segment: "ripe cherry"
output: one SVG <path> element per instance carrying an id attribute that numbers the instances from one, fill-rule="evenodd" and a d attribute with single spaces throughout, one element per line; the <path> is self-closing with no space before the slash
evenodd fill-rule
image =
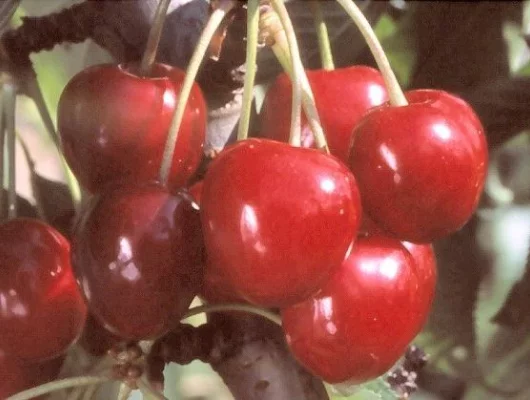
<path id="1" fill-rule="evenodd" d="M 315 99 L 316 105 L 331 153 L 344 161 L 348 160 L 352 129 L 355 125 L 370 108 L 383 104 L 388 98 L 383 79 L 378 70 L 365 66 L 352 66 L 331 71 L 323 70 L 312 70 L 306 71 Z M 283 73 L 278 76 L 269 89 L 265 97 L 261 113 L 261 129 L 264 137 L 281 141 L 288 142 L 289 136 L 291 114 L 292 88 L 290 79 L 287 74 Z M 302 147 L 314 147 L 314 139 L 306 118 L 303 115 L 302 130 Z"/>
<path id="2" fill-rule="evenodd" d="M 414 259 L 415 263 L 416 272 L 419 282 L 420 297 L 422 300 L 421 307 L 419 314 L 424 316 L 423 320 L 419 321 L 418 328 L 418 333 L 423 327 L 427 319 L 434 299 L 437 280 L 437 270 L 436 259 L 433 247 L 431 244 L 416 244 L 408 242 L 402 242 Z"/>
<path id="3" fill-rule="evenodd" d="M 124 341 L 123 339 L 115 335 L 108 330 L 89 312 L 83 332 L 79 340 L 79 345 L 83 347 L 86 351 L 94 356 L 101 356 L 105 354 L 114 346 Z"/>
<path id="4" fill-rule="evenodd" d="M 116 335 L 131 340 L 152 339 L 164 334 L 176 325 L 198 292 L 202 274 L 200 224 L 198 213 L 184 196 L 171 194 L 160 186 L 153 184 L 139 186 L 127 185 L 112 186 L 93 199 L 92 203 L 85 209 L 75 231 L 73 242 L 73 265 L 81 288 L 88 301 L 90 310 L 103 326 Z"/>
<path id="5" fill-rule="evenodd" d="M 0 354 L 0 399 L 5 399 L 17 393 L 51 381 L 55 380 L 58 376 L 64 360 L 64 356 L 34 364 L 23 365 L 12 359 L 10 359 Z M 45 399 L 44 395 L 36 399 Z"/>
<path id="6" fill-rule="evenodd" d="M 282 310 L 282 319 L 287 341 L 296 358 L 308 369 L 330 383 L 348 382 L 354 384 L 363 382 L 383 374 L 397 361 L 416 334 L 418 323 L 425 317 L 419 314 L 424 302 L 413 258 L 398 240 L 380 236 L 359 237 L 350 255 L 318 294 L 299 304 Z"/>
<path id="7" fill-rule="evenodd" d="M 239 295 L 248 301 L 264 307 L 282 307 L 301 301 L 319 289 L 342 262 L 357 232 L 360 222 L 361 211 L 358 192 L 354 177 L 338 159 L 313 149 L 297 148 L 281 142 L 259 139 L 250 139 L 238 143 L 224 150 L 211 163 L 204 179 L 202 198 L 201 216 L 208 261 L 213 269 L 229 280 Z"/>
<path id="8" fill-rule="evenodd" d="M 484 184 L 487 167 L 487 148 L 483 130 L 477 117 L 466 103 L 452 95 L 445 92 L 431 90 L 408 92 L 409 105 L 401 107 L 382 106 L 372 110 L 361 120 L 354 130 L 349 163 L 358 181 L 365 212 L 382 228 L 403 240 L 420 243 L 427 243 L 456 231 L 466 223 L 476 208 Z"/>
<path id="9" fill-rule="evenodd" d="M 62 93 L 58 108 L 58 127 L 61 135 L 65 156 L 70 166 L 82 185 L 92 192 L 98 192 L 111 181 L 136 182 L 157 179 L 167 135 L 184 77 L 184 72 L 176 68 L 161 64 L 154 64 L 150 77 L 141 77 L 134 74 L 134 65 L 108 65 L 91 66 L 73 77 Z M 177 188 L 183 186 L 195 171 L 201 159 L 206 127 L 206 106 L 200 88 L 195 84 L 191 93 L 178 137 L 169 180 L 170 187 Z"/>
<path id="10" fill-rule="evenodd" d="M 20 218 L 11 220 L 0 225 L 0 312 L 0 352 L 7 357 L 26 363 L 32 363 L 52 359 L 64 354 L 81 333 L 86 315 L 86 306 L 77 286 L 70 264 L 70 244 L 60 233 L 50 226 L 37 220 Z"/>

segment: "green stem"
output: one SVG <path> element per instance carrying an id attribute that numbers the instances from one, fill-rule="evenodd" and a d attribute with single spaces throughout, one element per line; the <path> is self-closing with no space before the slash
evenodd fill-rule
<path id="1" fill-rule="evenodd" d="M 317 147 L 329 154 L 329 150 L 324 132 L 321 123 L 313 94 L 305 71 L 302 75 L 302 88 L 303 92 L 302 101 L 303 108 L 314 137 Z M 292 67 L 287 54 L 280 42 L 277 41 L 272 47 L 273 52 L 287 74 L 292 77 Z"/>
<path id="2" fill-rule="evenodd" d="M 200 37 L 188 66 L 179 97 L 177 105 L 169 130 L 169 132 L 165 146 L 159 176 L 160 180 L 163 184 L 167 184 L 179 131 L 182 121 L 186 105 L 202 61 L 209 46 L 211 40 L 227 12 L 235 6 L 234 1 L 228 0 L 219 0 L 219 6 L 212 13 Z"/>
<path id="3" fill-rule="evenodd" d="M 122 383 L 121 385 L 120 383 L 119 392 L 117 398 L 117 400 L 127 400 L 132 391 L 132 390 L 126 383 Z"/>
<path id="4" fill-rule="evenodd" d="M 257 67 L 257 56 L 259 25 L 259 0 L 249 0 L 247 4 L 247 32 L 246 55 L 246 72 L 245 76 L 241 118 L 239 122 L 237 140 L 243 140 L 247 138 L 249 129 L 254 85 Z"/>
<path id="5" fill-rule="evenodd" d="M 7 398 L 6 400 L 27 400 L 57 391 L 76 387 L 92 385 L 105 383 L 111 380 L 109 377 L 97 376 L 85 376 L 83 377 L 79 377 L 69 378 L 47 383 L 24 391 Z"/>
<path id="6" fill-rule="evenodd" d="M 353 0 L 337 0 L 338 2 L 345 10 L 352 19 L 365 39 L 372 53 L 382 75 L 389 94 L 390 102 L 393 106 L 404 106 L 408 104 L 403 92 L 391 67 L 384 51 L 371 26 L 362 12 L 354 2 Z"/>
<path id="7" fill-rule="evenodd" d="M 291 117 L 290 136 L 289 141 L 291 145 L 301 147 L 301 108 L 302 100 L 301 69 L 303 72 L 303 65 L 300 69 L 301 60 L 297 42 L 295 32 L 283 0 L 272 0 L 271 4 L 278 16 L 285 33 L 291 59 L 292 71 L 291 79 L 292 83 L 292 102 Z"/>
<path id="8" fill-rule="evenodd" d="M 326 24 L 323 16 L 322 9 L 320 4 L 320 0 L 311 0 L 310 4 L 313 15 L 315 27 L 317 35 L 320 55 L 323 69 L 330 71 L 335 69 L 329 36 Z"/>
<path id="9" fill-rule="evenodd" d="M 244 312 L 254 314 L 262 317 L 267 319 L 272 322 L 280 326 L 282 325 L 281 318 L 276 314 L 270 311 L 251 305 L 247 304 L 229 303 L 225 303 L 221 304 L 208 304 L 196 307 L 191 309 L 183 316 L 182 320 L 183 320 L 202 313 L 227 312 Z"/>
<path id="10" fill-rule="evenodd" d="M 8 174 L 8 179 L 7 214 L 7 218 L 10 219 L 16 218 L 17 214 L 16 174 L 16 137 L 15 124 L 16 102 L 16 87 L 10 83 L 5 83 L 3 88 L 4 94 L 4 110 L 5 124 L 7 135 Z"/>
<path id="11" fill-rule="evenodd" d="M 154 64 L 160 40 L 166 16 L 171 0 L 160 0 L 158 4 L 148 38 L 146 46 L 140 66 L 140 76 L 149 76 L 151 71 L 152 65 Z"/>

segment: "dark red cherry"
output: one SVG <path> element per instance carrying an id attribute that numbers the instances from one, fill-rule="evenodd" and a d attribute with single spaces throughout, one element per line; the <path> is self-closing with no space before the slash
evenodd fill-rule
<path id="1" fill-rule="evenodd" d="M 139 186 L 126 185 L 110 187 L 95 198 L 84 211 L 75 231 L 73 242 L 73 265 L 80 286 L 87 299 L 91 312 L 105 328 L 124 339 L 139 340 L 156 338 L 176 326 L 199 289 L 202 271 L 200 224 L 198 213 L 184 196 L 171 194 L 160 186 L 152 184 Z"/>
<path id="2" fill-rule="evenodd" d="M 5 399 L 20 392 L 43 384 L 57 379 L 59 373 L 64 361 L 64 356 L 34 364 L 23 365 L 12 359 L 9 359 L 0 353 L 0 399 Z M 47 396 L 42 396 L 37 398 L 42 400 Z"/>
<path id="3" fill-rule="evenodd" d="M 322 125 L 326 135 L 331 153 L 345 162 L 348 158 L 352 130 L 355 125 L 370 108 L 383 104 L 388 98 L 383 79 L 379 71 L 370 67 L 362 66 L 352 66 L 331 71 L 323 70 L 310 70 L 306 71 L 315 99 Z M 287 142 L 289 137 L 291 114 L 292 88 L 290 78 L 283 72 L 276 79 L 267 92 L 261 112 L 261 129 L 264 137 Z M 302 139 L 303 147 L 314 147 L 314 139 L 306 118 L 303 115 L 302 132 Z"/>
<path id="4" fill-rule="evenodd" d="M 362 197 L 364 211 L 383 229 L 403 240 L 420 243 L 427 243 L 456 231 L 466 223 L 476 208 L 484 185 L 488 156 L 483 129 L 472 110 L 461 100 L 445 92 L 433 91 L 407 92 L 410 104 L 402 107 L 381 106 L 371 111 L 359 122 L 354 131 L 349 163 L 357 179 Z"/>
<path id="5" fill-rule="evenodd" d="M 282 311 L 283 326 L 288 343 L 294 355 L 308 370 L 330 383 L 346 382 L 356 384 L 372 379 L 386 372 L 400 357 L 416 334 L 418 324 L 425 316 L 418 314 L 424 302 L 413 258 L 398 240 L 380 236 L 359 237 L 350 255 L 318 294 L 299 304 L 287 308 Z"/>
<path id="6" fill-rule="evenodd" d="M 26 363 L 32 363 L 52 359 L 64 354 L 76 340 L 82 331 L 86 316 L 86 306 L 77 286 L 70 264 L 70 244 L 60 233 L 50 226 L 37 220 L 20 218 L 0 224 L 0 352 L 7 357 Z"/>
<path id="7" fill-rule="evenodd" d="M 83 332 L 79 340 L 79 345 L 89 353 L 94 356 L 100 356 L 104 355 L 113 347 L 124 341 L 123 339 L 115 335 L 104 327 L 99 321 L 99 320 L 89 313 L 86 322 Z"/>
<path id="8" fill-rule="evenodd" d="M 416 244 L 408 242 L 402 242 L 414 259 L 416 266 L 416 274 L 419 280 L 420 292 L 419 296 L 422 300 L 422 306 L 419 314 L 424 316 L 423 320 L 419 321 L 418 332 L 422 329 L 427 319 L 434 299 L 437 280 L 437 270 L 436 259 L 433 247 L 431 244 Z"/>
<path id="9" fill-rule="evenodd" d="M 264 307 L 276 307 L 285 306 L 301 301 L 319 289 L 331 275 L 332 271 L 339 267 L 356 235 L 360 223 L 361 211 L 358 192 L 354 177 L 339 160 L 314 149 L 296 148 L 280 142 L 260 139 L 250 139 L 238 143 L 220 153 L 211 163 L 204 179 L 202 198 L 201 217 L 208 260 L 213 269 L 229 280 L 239 295 L 248 301 Z"/>
<path id="10" fill-rule="evenodd" d="M 98 192 L 107 184 L 114 181 L 131 182 L 151 181 L 157 178 L 167 135 L 184 77 L 184 72 L 176 68 L 161 64 L 154 64 L 150 77 L 140 77 L 134 73 L 135 65 L 108 65 L 91 66 L 73 77 L 62 93 L 58 108 L 58 129 L 60 133 L 66 159 L 78 179 L 90 192 Z M 206 106 L 200 88 L 194 84 L 179 132 L 169 180 L 170 187 L 176 188 L 184 186 L 196 169 L 202 157 L 202 149 L 205 137 L 206 117 Z"/>

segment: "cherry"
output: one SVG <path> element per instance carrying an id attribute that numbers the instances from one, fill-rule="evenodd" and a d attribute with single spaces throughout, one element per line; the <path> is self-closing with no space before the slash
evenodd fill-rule
<path id="1" fill-rule="evenodd" d="M 90 312 L 89 312 L 83 332 L 79 340 L 79 343 L 86 351 L 94 356 L 101 356 L 105 354 L 114 346 L 124 341 L 123 339 L 107 330 Z"/>
<path id="2" fill-rule="evenodd" d="M 60 233 L 50 226 L 37 220 L 20 218 L 11 220 L 0 225 L 0 312 L 0 353 L 4 353 L 6 357 L 19 360 L 24 363 L 48 360 L 63 355 L 81 333 L 86 315 L 86 306 L 77 286 L 70 264 L 70 244 Z"/>
<path id="3" fill-rule="evenodd" d="M 488 156 L 484 132 L 477 117 L 472 110 L 464 101 L 444 91 L 424 90 L 405 93 L 411 104 L 401 107 L 382 106 L 372 110 L 361 120 L 354 130 L 349 163 L 358 181 L 365 212 L 383 229 L 406 241 L 427 243 L 457 231 L 467 222 L 476 208 L 485 180 Z"/>
<path id="4" fill-rule="evenodd" d="M 112 333 L 125 339 L 136 340 L 153 339 L 167 332 L 176 325 L 198 292 L 202 273 L 200 222 L 198 213 L 184 195 L 172 195 L 158 184 L 118 185 L 109 187 L 92 201 L 82 213 L 74 234 L 72 260 L 79 284 L 88 302 L 90 310 L 102 325 Z"/>
<path id="5" fill-rule="evenodd" d="M 103 186 L 113 181 L 123 181 L 132 182 L 153 180 L 157 178 L 168 131 L 184 77 L 184 71 L 162 64 L 153 65 L 151 77 L 141 77 L 134 74 L 135 64 L 117 65 L 106 64 L 87 68 L 73 77 L 62 93 L 58 108 L 58 127 L 61 135 L 65 156 L 70 166 L 82 185 L 92 192 L 99 192 Z M 206 125 L 206 106 L 200 88 L 196 84 L 191 93 L 178 137 L 169 180 L 170 187 L 176 188 L 184 185 L 197 168 L 201 159 Z"/>
<path id="6" fill-rule="evenodd" d="M 57 378 L 64 361 L 64 356 L 34 364 L 22 365 L 17 361 L 8 358 L 4 355 L 0 354 L 0 399 L 5 399 L 17 393 L 54 380 Z M 36 399 L 42 399 L 46 396 L 41 396 Z"/>
<path id="7" fill-rule="evenodd" d="M 348 158 L 352 129 L 369 108 L 383 104 L 388 98 L 382 76 L 376 69 L 364 66 L 353 66 L 330 71 L 324 70 L 312 70 L 306 71 L 309 82 L 314 94 L 316 105 L 331 153 L 345 162 Z M 265 97 L 261 113 L 261 126 L 262 136 L 288 143 L 290 129 L 292 89 L 290 78 L 283 72 L 278 76 L 269 89 Z M 313 135 L 305 117 L 303 115 L 302 130 L 302 147 L 314 147 Z"/>
<path id="8" fill-rule="evenodd" d="M 433 247 L 431 244 L 416 244 L 408 242 L 402 242 L 414 259 L 416 266 L 416 272 L 419 282 L 420 297 L 422 300 L 421 307 L 419 314 L 424 316 L 423 320 L 419 321 L 417 332 L 419 332 L 424 326 L 429 314 L 434 298 L 437 280 L 437 272 L 436 259 Z"/>
<path id="9" fill-rule="evenodd" d="M 360 223 L 361 209 L 355 178 L 338 159 L 313 149 L 298 148 L 276 141 L 260 139 L 249 139 L 238 143 L 222 151 L 211 163 L 204 179 L 202 198 L 201 216 L 208 261 L 215 271 L 228 279 L 239 295 L 248 301 L 264 307 L 282 307 L 301 301 L 319 289 L 334 269 L 339 267 L 356 235 Z"/>
<path id="10" fill-rule="evenodd" d="M 399 359 L 408 344 L 416 334 L 418 323 L 425 317 L 419 313 L 426 300 L 420 297 L 424 294 L 420 287 L 413 257 L 399 241 L 382 236 L 367 236 L 358 238 L 350 255 L 318 294 L 301 303 L 282 310 L 282 321 L 288 344 L 296 358 L 310 371 L 330 383 L 360 383 L 383 374 Z"/>

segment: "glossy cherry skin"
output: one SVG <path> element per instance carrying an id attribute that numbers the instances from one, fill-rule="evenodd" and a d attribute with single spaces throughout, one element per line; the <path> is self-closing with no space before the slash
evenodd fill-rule
<path id="1" fill-rule="evenodd" d="M 184 196 L 173 195 L 157 184 L 112 186 L 93 199 L 92 203 L 84 210 L 76 228 L 73 240 L 73 266 L 80 286 L 87 300 L 91 312 L 107 330 L 125 339 L 136 340 L 153 339 L 167 332 L 177 324 L 198 291 L 202 276 L 200 222 L 198 213 Z"/>
<path id="2" fill-rule="evenodd" d="M 419 296 L 422 300 L 421 307 L 419 314 L 425 317 L 421 320 L 419 320 L 417 332 L 419 333 L 425 324 L 429 315 L 435 295 L 437 279 L 437 268 L 436 259 L 433 247 L 431 244 L 416 244 L 408 242 L 402 242 L 403 246 L 407 249 L 414 259 L 415 263 L 416 273 L 419 283 L 419 288 L 420 292 Z"/>
<path id="3" fill-rule="evenodd" d="M 50 360 L 41 362 L 36 364 L 23 365 L 12 359 L 10 359 L 0 354 L 0 399 L 5 399 L 20 392 L 57 379 L 64 360 L 63 356 Z M 41 396 L 36 399 L 45 399 L 47 396 Z"/>
<path id="4" fill-rule="evenodd" d="M 406 92 L 410 104 L 402 107 L 382 106 L 371 110 L 354 129 L 349 164 L 357 179 L 362 197 L 364 211 L 383 229 L 404 240 L 419 243 L 428 243 L 458 230 L 467 222 L 476 208 L 484 185 L 487 168 L 488 155 L 484 132 L 475 114 L 463 101 L 445 92 L 431 90 Z"/>
<path id="5" fill-rule="evenodd" d="M 86 318 L 86 306 L 83 298 L 77 287 L 70 263 L 70 244 L 60 233 L 50 226 L 38 220 L 19 218 L 0 224 L 0 352 L 12 359 L 16 359 L 23 363 L 32 363 L 52 359 L 64 354 L 80 335 Z"/>
<path id="6" fill-rule="evenodd" d="M 124 340 L 118 336 L 115 335 L 106 329 L 99 321 L 96 317 L 89 313 L 86 322 L 83 332 L 79 340 L 79 345 L 89 353 L 94 356 L 103 356 L 113 347 L 123 342 Z"/>
<path id="7" fill-rule="evenodd" d="M 100 192 L 105 185 L 115 181 L 128 182 L 150 181 L 157 178 L 168 132 L 184 77 L 184 72 L 176 68 L 161 64 L 154 64 L 150 77 L 140 77 L 131 72 L 136 65 L 116 65 L 106 64 L 87 68 L 72 78 L 62 93 L 58 108 L 58 129 L 61 136 L 65 157 L 76 176 L 84 187 L 92 192 Z M 176 188 L 184 186 L 201 161 L 206 127 L 206 105 L 200 88 L 194 84 L 179 132 L 169 179 L 169 187 Z"/>
<path id="8" fill-rule="evenodd" d="M 356 384 L 372 379 L 386 372 L 397 361 L 416 334 L 418 322 L 424 317 L 417 313 L 421 308 L 421 292 L 412 257 L 399 241 L 381 236 L 359 237 L 350 255 L 318 294 L 307 300 L 282 311 L 282 321 L 288 344 L 296 358 L 310 371 L 330 383 L 346 382 Z"/>
<path id="9" fill-rule="evenodd" d="M 354 177 L 338 159 L 313 149 L 295 148 L 285 143 L 261 139 L 249 139 L 224 150 L 210 165 L 204 180 L 202 195 L 201 217 L 208 261 L 213 269 L 229 280 L 239 295 L 248 301 L 264 307 L 282 307 L 301 301 L 319 289 L 331 275 L 332 271 L 339 267 L 356 235 L 360 223 L 361 211 L 359 196 Z"/>
<path id="10" fill-rule="evenodd" d="M 331 153 L 342 160 L 347 162 L 349 151 L 352 131 L 355 125 L 370 108 L 380 105 L 387 101 L 388 97 L 382 76 L 378 70 L 365 66 L 352 66 L 331 71 L 323 70 L 310 70 L 306 71 L 315 99 L 316 105 Z M 268 91 L 264 100 L 260 118 L 263 137 L 288 142 L 289 137 L 291 114 L 292 88 L 290 78 L 283 72 L 276 79 Z M 314 141 L 312 132 L 303 114 L 302 133 L 302 139 L 303 147 L 314 147 Z"/>

